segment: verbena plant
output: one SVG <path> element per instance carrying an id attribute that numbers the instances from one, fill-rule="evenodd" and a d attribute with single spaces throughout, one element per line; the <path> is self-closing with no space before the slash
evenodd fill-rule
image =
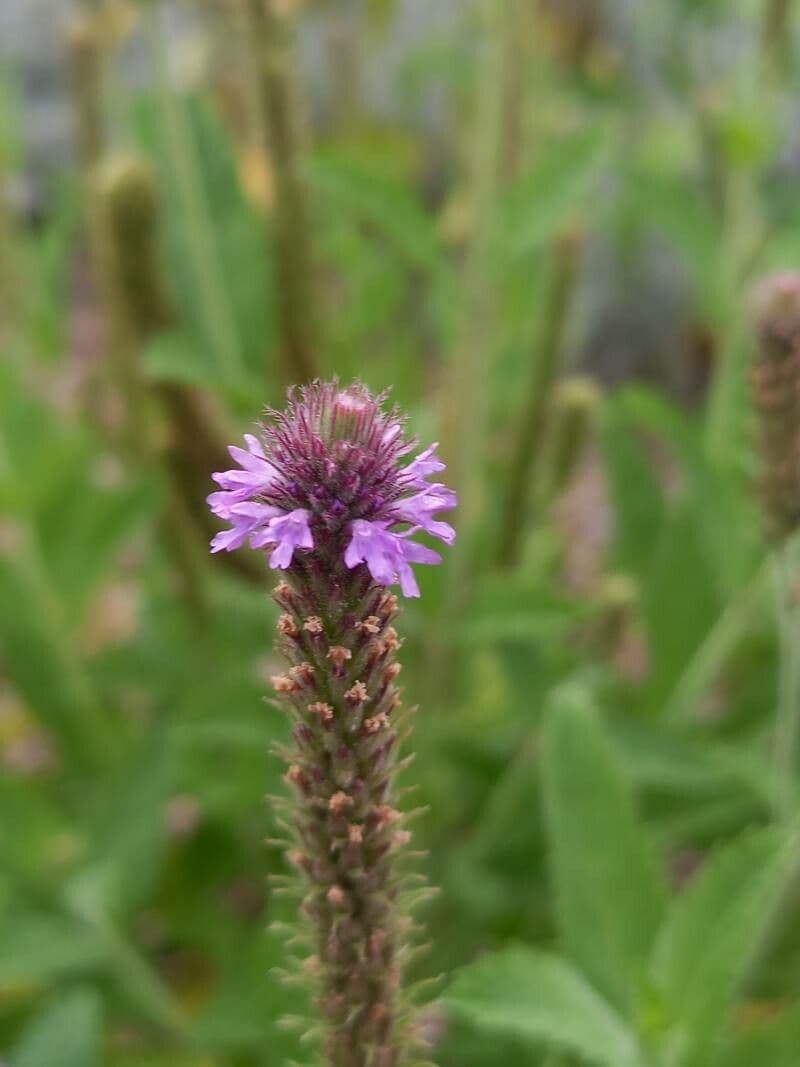
<path id="1" fill-rule="evenodd" d="M 346 5 L 180 5 L 207 18 L 205 76 L 188 82 L 161 3 L 88 5 L 68 38 L 77 160 L 38 204 L 19 197 L 27 119 L 5 79 L 0 110 L 0 758 L 0 1057 L 15 1067 L 265 1067 L 312 1061 L 326 1040 L 305 1045 L 281 1020 L 300 1015 L 325 1024 L 331 1056 L 396 1055 L 407 1024 L 441 1067 L 624 1065 L 651 1067 L 797 1067 L 796 781 L 797 649 L 794 589 L 794 328 L 778 332 L 771 297 L 751 321 L 752 281 L 800 264 L 791 126 L 795 46 L 790 3 L 536 4 L 513 0 L 457 5 L 452 27 L 415 45 L 397 77 L 394 114 L 377 111 L 370 96 L 400 4 L 365 4 L 362 23 Z M 224 470 L 226 445 L 314 373 L 392 391 L 421 440 L 440 438 L 459 497 L 458 540 L 441 567 L 424 568 L 395 638 L 389 600 L 357 621 L 402 648 L 408 704 L 425 708 L 402 798 L 380 814 L 344 787 L 326 815 L 312 805 L 314 757 L 352 703 L 359 750 L 395 728 L 358 701 L 383 681 L 352 674 L 365 633 L 333 634 L 311 586 L 266 598 L 264 552 L 206 553 L 217 526 L 204 505 L 210 473 Z M 420 1009 L 398 993 L 395 944 L 369 947 L 370 934 L 406 922 L 401 911 L 348 931 L 356 850 L 372 840 L 372 876 L 392 884 L 405 840 L 391 811 L 416 809 L 413 868 L 441 889 L 421 914 L 429 950 L 406 965 L 405 986 L 446 973 L 442 996 Z M 298 845 L 292 856 L 314 885 L 306 925 L 331 954 L 285 985 L 297 909 L 264 876 L 301 880 L 264 841 L 277 833 L 262 795 L 286 795 L 274 746 L 292 746 L 290 819 L 325 822 L 314 857 Z M 334 551 L 336 580 L 383 585 L 411 561 L 382 529 L 376 556 L 349 532 Z M 221 501 L 282 510 L 239 515 L 238 536 L 270 532 L 294 559 L 315 551 L 314 522 L 286 523 L 304 501 Z M 325 52 L 337 106 L 312 105 L 306 57 Z M 336 995 L 370 969 L 369 950 L 381 966 L 356 1010 Z M 261 697 L 273 675 L 292 703 L 298 733 Z M 760 464 L 781 536 L 765 538 L 756 483 Z M 323 667 L 342 692 L 297 703 Z M 129 47 L 146 58 L 146 76 L 129 86 L 120 53 Z M 268 652 L 276 626 L 295 675 Z M 758 459 L 754 415 L 767 433 Z M 585 370 L 607 385 L 577 383 Z"/>

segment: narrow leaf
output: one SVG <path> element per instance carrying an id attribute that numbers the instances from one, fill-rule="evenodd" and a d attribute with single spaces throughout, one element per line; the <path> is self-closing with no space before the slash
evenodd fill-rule
<path id="1" fill-rule="evenodd" d="M 791 853 L 790 846 L 782 847 L 779 832 L 767 828 L 750 834 L 712 857 L 694 883 L 677 899 L 658 937 L 653 956 L 652 972 L 655 986 L 660 991 L 667 1014 L 674 1020 L 673 1041 L 685 1064 L 697 1067 L 707 1064 L 722 1031 L 757 940 L 764 927 L 764 920 L 784 880 Z"/>
<path id="2" fill-rule="evenodd" d="M 11 1057 L 13 1067 L 73 1067 L 95 1067 L 99 1062 L 99 1050 L 101 1034 L 101 1006 L 98 994 L 90 990 L 75 990 L 60 996 L 45 1007 L 28 1026 Z"/>
<path id="3" fill-rule="evenodd" d="M 638 988 L 663 910 L 663 892 L 652 863 L 645 834 L 637 821 L 629 789 L 599 720 L 593 712 L 586 694 L 578 687 L 562 687 L 553 698 L 545 716 L 543 777 L 557 915 L 566 950 L 600 991 L 619 1008 L 631 1012 L 636 1001 Z"/>
<path id="4" fill-rule="evenodd" d="M 466 967 L 460 972 L 445 999 L 448 1009 L 478 1028 L 571 1052 L 592 1063 L 618 1067 L 635 1067 L 641 1060 L 635 1037 L 615 1012 L 567 962 L 555 956 L 519 947 L 490 955 Z"/>

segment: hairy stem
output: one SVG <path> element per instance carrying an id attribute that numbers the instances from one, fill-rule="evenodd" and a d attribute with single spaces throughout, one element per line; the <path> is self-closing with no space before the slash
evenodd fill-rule
<path id="1" fill-rule="evenodd" d="M 208 334 L 220 370 L 233 379 L 242 375 L 244 364 L 235 322 L 227 296 L 228 292 L 217 251 L 215 235 L 205 188 L 198 168 L 192 136 L 183 105 L 172 84 L 165 30 L 160 17 L 159 0 L 154 0 L 146 16 L 149 44 L 155 75 L 155 82 L 165 126 L 165 143 L 185 214 L 185 232 L 189 246 L 188 250 L 201 298 L 200 312 L 205 320 Z"/>
<path id="2" fill-rule="evenodd" d="M 779 674 L 774 756 L 775 782 L 774 806 L 776 817 L 786 820 L 794 815 L 797 805 L 797 783 L 800 749 L 800 603 L 798 599 L 797 581 L 798 539 L 792 538 L 777 547 L 774 554 L 774 565 L 779 636 Z"/>
<path id="3" fill-rule="evenodd" d="M 307 187 L 303 177 L 299 109 L 295 79 L 295 61 L 288 17 L 278 12 L 274 0 L 248 0 L 250 21 L 257 50 L 261 92 L 276 183 L 275 236 L 277 258 L 281 356 L 283 373 L 288 382 L 301 383 L 310 381 L 318 375 L 318 312 L 314 273 L 311 214 Z"/>
<path id="4" fill-rule="evenodd" d="M 761 28 L 761 56 L 764 75 L 774 84 L 779 83 L 785 74 L 787 63 L 787 51 L 793 3 L 793 0 L 764 0 Z"/>
<path id="5" fill-rule="evenodd" d="M 498 561 L 502 566 L 512 566 L 518 562 L 526 526 L 534 471 L 544 437 L 546 416 L 562 350 L 570 303 L 574 286 L 580 241 L 575 233 L 567 233 L 558 239 L 555 247 L 552 280 L 547 302 L 543 335 L 531 369 L 531 375 L 512 453 L 507 493 L 502 517 Z"/>
<path id="6" fill-rule="evenodd" d="M 97 200 L 99 273 L 103 281 L 103 294 L 109 346 L 121 401 L 123 423 L 122 452 L 127 461 L 143 464 L 165 481 L 166 502 L 161 522 L 162 539 L 191 619 L 202 619 L 205 613 L 205 554 L 201 549 L 198 531 L 185 500 L 165 464 L 154 433 L 155 393 L 144 377 L 143 348 L 149 338 L 168 317 L 156 254 L 158 205 L 154 179 L 147 165 L 134 157 L 110 158 L 96 174 L 93 190 Z"/>
<path id="7" fill-rule="evenodd" d="M 287 777 L 297 795 L 286 820 L 296 846 L 287 854 L 291 864 L 302 872 L 307 886 L 300 910 L 312 928 L 313 953 L 304 966 L 316 981 L 315 1005 L 326 1025 L 325 1054 L 329 1067 L 394 1067 L 402 1063 L 407 1040 L 402 1023 L 400 982 L 411 925 L 402 908 L 403 880 L 397 870 L 397 852 L 402 852 L 409 836 L 393 803 L 393 783 L 396 771 L 398 693 L 393 682 L 400 668 L 394 657 L 400 642 L 391 624 L 396 615 L 396 599 L 361 572 L 350 572 L 333 556 L 322 565 L 295 565 L 291 585 L 282 581 L 274 596 L 284 613 L 278 623 L 282 650 L 293 666 L 272 682 L 289 708 L 294 727 Z"/>

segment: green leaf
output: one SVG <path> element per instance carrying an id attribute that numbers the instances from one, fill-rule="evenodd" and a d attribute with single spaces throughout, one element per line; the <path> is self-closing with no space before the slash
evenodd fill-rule
<path id="1" fill-rule="evenodd" d="M 698 512 L 691 499 L 686 498 L 676 502 L 655 544 L 650 545 L 651 569 L 643 590 L 642 602 L 652 653 L 651 685 L 652 705 L 658 709 L 670 694 L 676 678 L 680 677 L 719 614 L 720 604 L 713 571 L 712 552 L 701 531 Z M 684 594 L 687 588 L 692 590 L 691 599 Z"/>
<path id="2" fill-rule="evenodd" d="M 17 985 L 44 984 L 65 974 L 90 969 L 102 962 L 103 953 L 99 941 L 78 923 L 57 916 L 17 911 L 0 925 L 0 984 Z"/>
<path id="3" fill-rule="evenodd" d="M 335 152 L 316 153 L 306 166 L 312 184 L 325 203 L 321 205 L 329 210 L 349 212 L 362 221 L 373 225 L 400 257 L 411 266 L 426 269 L 438 274 L 444 262 L 435 222 L 426 212 L 407 184 L 386 174 L 385 169 L 369 166 Z"/>
<path id="4" fill-rule="evenodd" d="M 474 1027 L 524 1039 L 538 1046 L 552 1046 L 577 1054 L 589 1062 L 617 1067 L 633 1067 L 641 1062 L 636 1039 L 625 1023 L 614 1011 L 568 963 L 556 956 L 521 948 L 511 948 L 484 958 L 464 968 L 457 976 L 444 1000 L 450 1011 L 470 1022 Z"/>
<path id="5" fill-rule="evenodd" d="M 584 691 L 576 686 L 564 686 L 555 693 L 545 714 L 543 775 L 546 813 L 550 841 L 557 918 L 566 950 L 594 984 L 616 1006 L 630 1012 L 634 1006 L 651 945 L 663 913 L 663 891 L 655 873 L 644 832 L 636 819 L 631 794 L 603 729 Z"/>
<path id="6" fill-rule="evenodd" d="M 265 226 L 247 202 L 239 184 L 230 142 L 212 111 L 198 97 L 175 95 L 174 106 L 185 126 L 186 146 L 178 146 L 171 138 L 162 101 L 140 96 L 135 117 L 137 136 L 157 168 L 164 199 L 165 258 L 181 326 L 191 337 L 198 363 L 197 378 L 219 375 L 234 392 L 247 383 L 247 371 L 264 373 L 265 354 L 274 350 L 275 309 L 271 274 L 273 263 Z M 189 203 L 174 160 L 185 148 L 184 168 L 190 170 L 195 202 Z"/>
<path id="7" fill-rule="evenodd" d="M 501 241 L 514 255 L 525 256 L 535 250 L 568 222 L 575 212 L 585 208 L 600 170 L 608 157 L 609 130 L 598 124 L 593 127 L 564 137 L 542 154 L 537 166 L 511 189 L 501 211 L 500 224 Z"/>
<path id="8" fill-rule="evenodd" d="M 758 1064 L 767 1067 L 797 1067 L 800 1044 L 800 1009 L 795 1007 L 785 1011 L 776 1018 L 750 1027 L 746 1031 L 731 1038 L 714 1063 L 714 1067 L 753 1067 Z"/>
<path id="9" fill-rule="evenodd" d="M 602 443 L 609 481 L 614 513 L 613 563 L 618 570 L 642 576 L 646 575 L 652 552 L 652 548 L 663 522 L 664 510 L 663 494 L 639 434 L 616 404 L 610 402 L 605 405 L 601 422 Z"/>
<path id="10" fill-rule="evenodd" d="M 101 1002 L 98 994 L 91 990 L 74 990 L 53 999 L 29 1024 L 11 1056 L 12 1067 L 66 1067 L 93 1067 L 99 1062 L 102 1020 Z"/>
<path id="11" fill-rule="evenodd" d="M 671 1038 L 683 1064 L 699 1067 L 707 1063 L 721 1032 L 769 910 L 782 883 L 791 852 L 791 845 L 781 847 L 781 834 L 772 828 L 752 833 L 713 856 L 692 885 L 675 901 L 657 940 L 652 959 L 652 976 L 673 1026 Z"/>
<path id="12" fill-rule="evenodd" d="M 171 734 L 163 729 L 154 732 L 133 756 L 125 769 L 116 772 L 120 778 L 114 790 L 108 794 L 94 830 L 92 847 L 95 859 L 70 883 L 70 894 L 96 909 L 111 914 L 124 913 L 139 904 L 151 892 L 158 873 L 162 847 L 165 839 L 164 810 L 175 781 L 176 771 L 175 745 Z"/>

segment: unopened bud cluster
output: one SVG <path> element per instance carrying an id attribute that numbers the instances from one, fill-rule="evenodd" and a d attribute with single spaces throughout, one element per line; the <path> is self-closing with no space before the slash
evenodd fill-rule
<path id="1" fill-rule="evenodd" d="M 767 278 L 758 287 L 755 298 L 757 349 L 750 373 L 752 402 L 758 414 L 762 466 L 760 488 L 770 536 L 779 541 L 795 530 L 800 522 L 800 273 L 785 272 Z"/>

